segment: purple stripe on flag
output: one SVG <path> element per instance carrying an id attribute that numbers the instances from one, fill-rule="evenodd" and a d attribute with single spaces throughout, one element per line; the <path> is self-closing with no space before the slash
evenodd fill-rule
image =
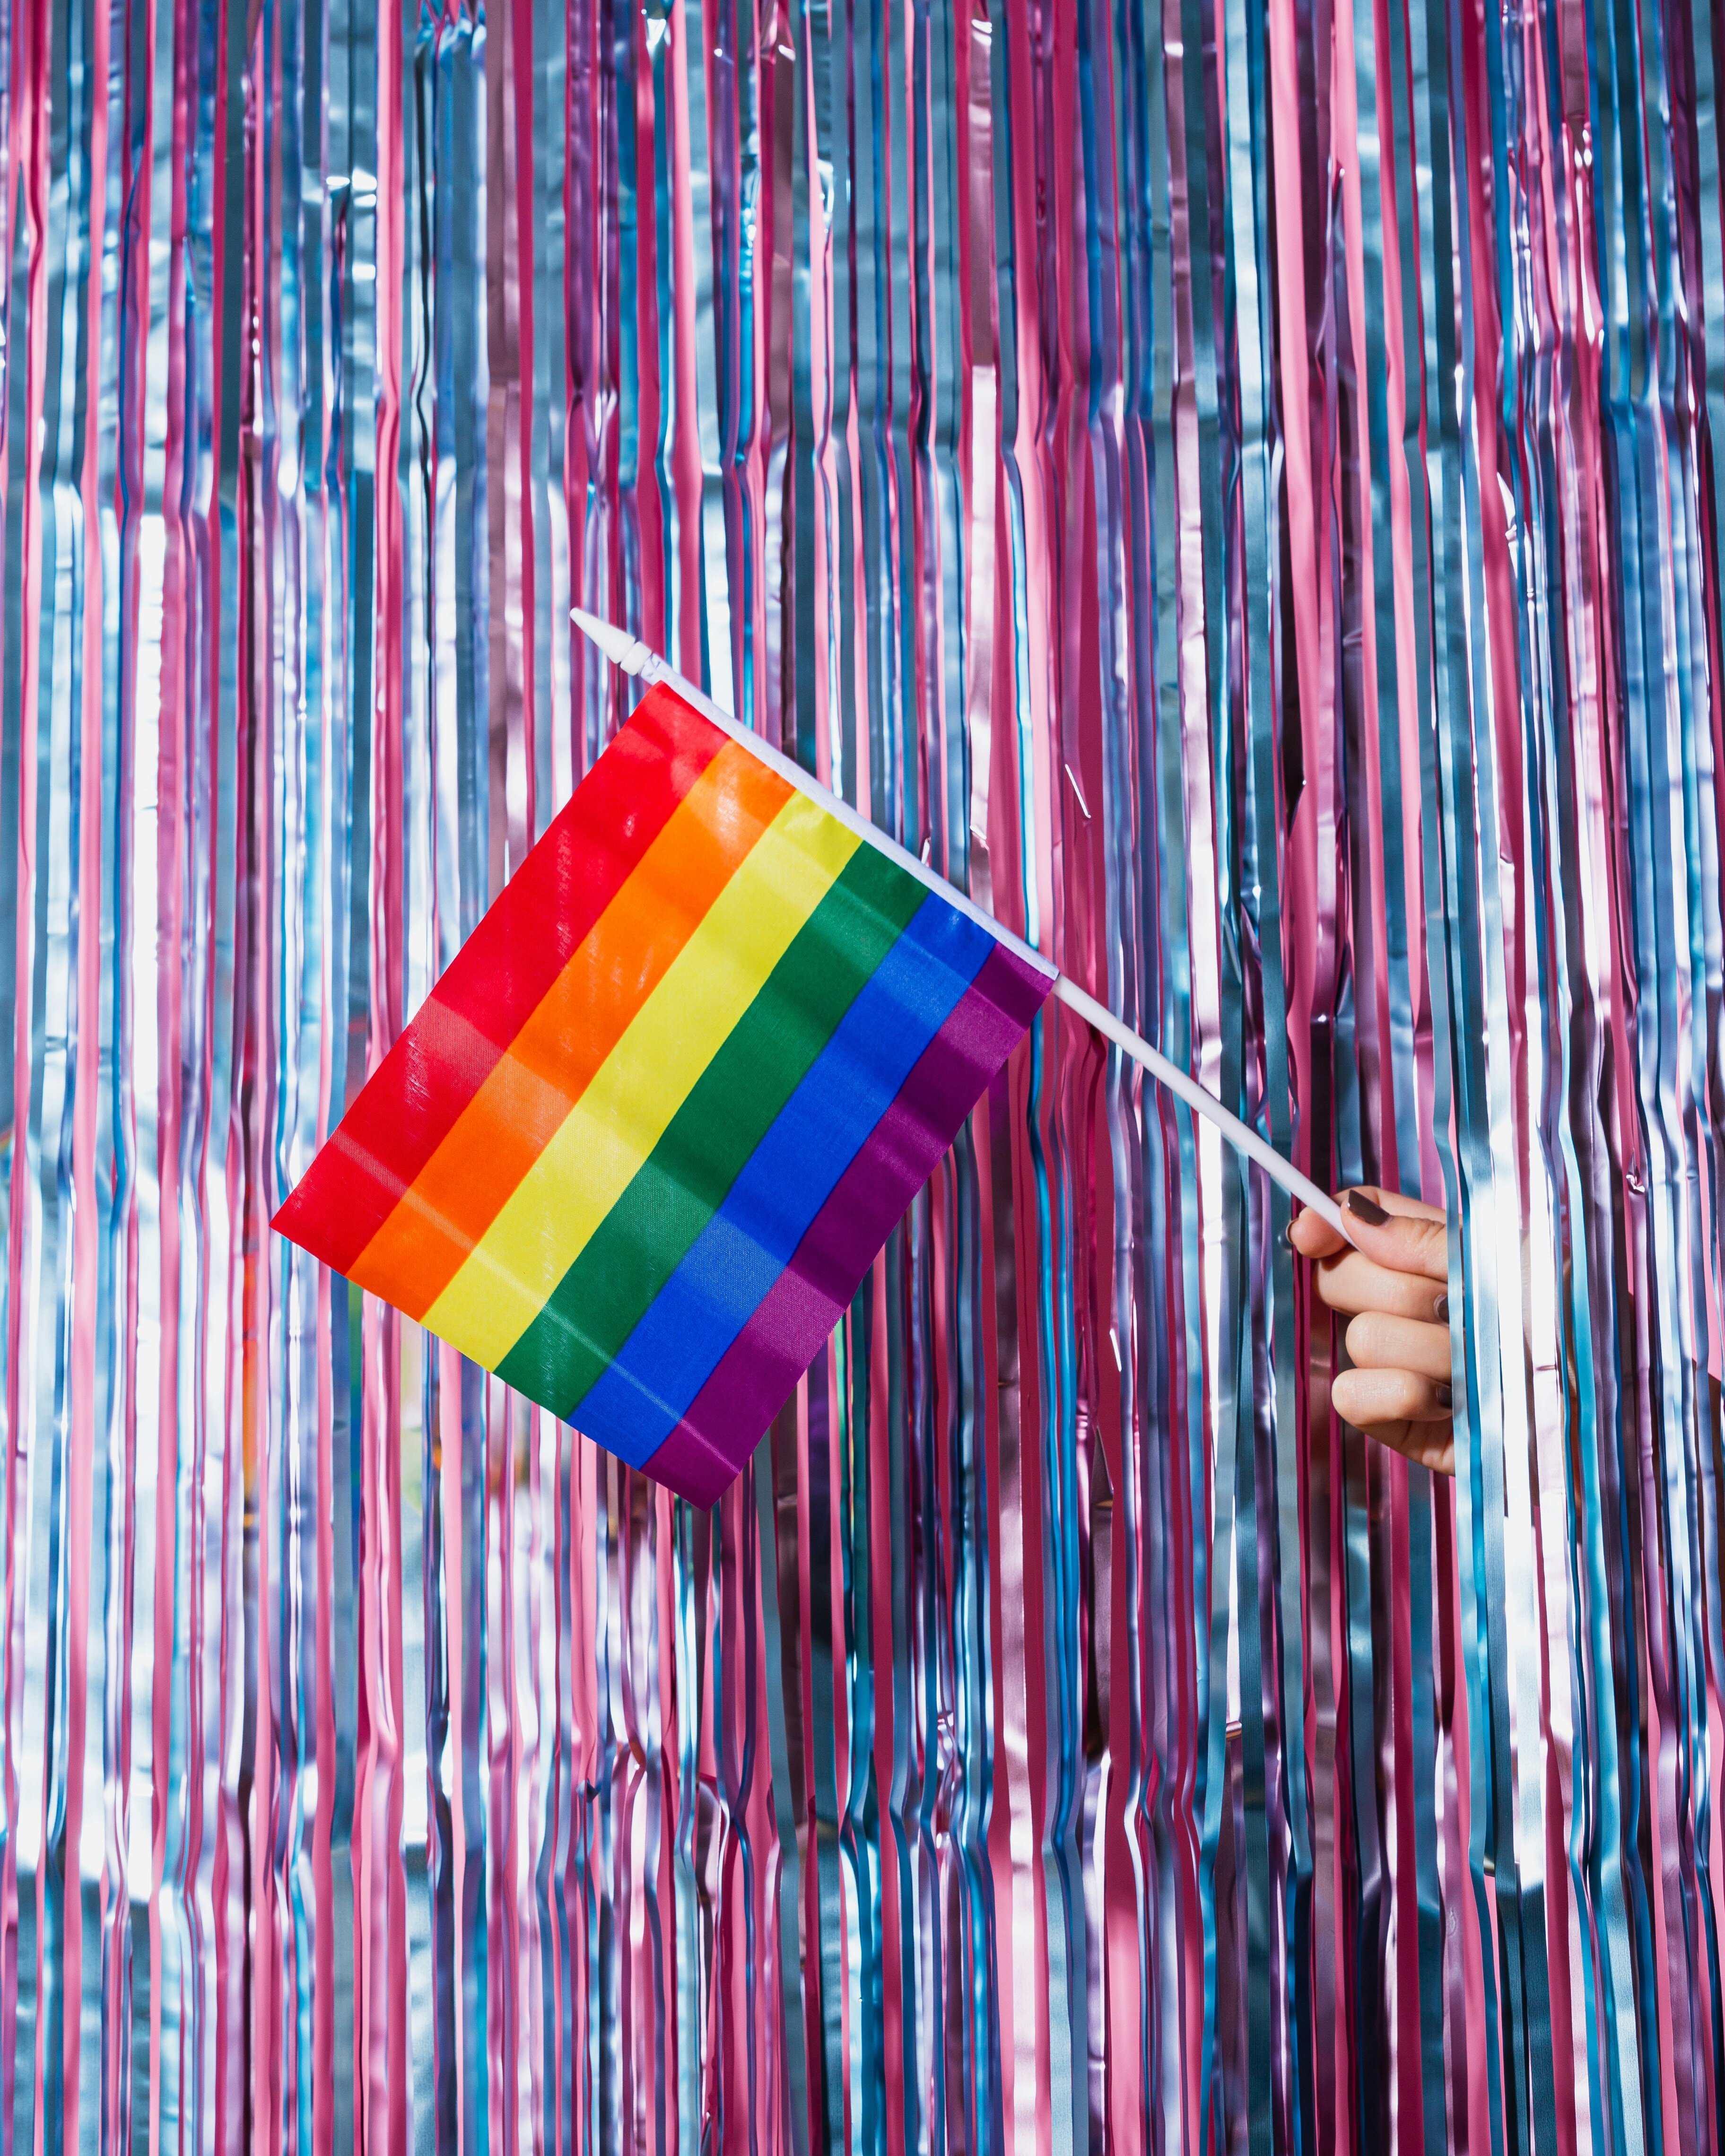
<path id="1" fill-rule="evenodd" d="M 891 1231 L 1037 1011 L 1052 983 L 998 945 L 830 1194 L 792 1258 L 704 1385 L 683 1420 L 645 1464 L 645 1472 L 695 1502 L 709 1505 L 726 1487 L 831 1330 Z"/>
<path id="2" fill-rule="evenodd" d="M 705 1509 L 716 1502 L 737 1476 L 742 1455 L 733 1462 L 716 1451 L 684 1421 L 651 1455 L 642 1471 L 681 1496 Z"/>

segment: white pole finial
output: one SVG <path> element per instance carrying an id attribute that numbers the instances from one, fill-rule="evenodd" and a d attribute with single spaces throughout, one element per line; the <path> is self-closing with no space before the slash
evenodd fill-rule
<path id="1" fill-rule="evenodd" d="M 656 671 L 665 670 L 657 656 L 644 642 L 629 636 L 629 633 L 578 607 L 571 607 L 571 618 L 612 664 L 630 676 L 653 679 Z"/>

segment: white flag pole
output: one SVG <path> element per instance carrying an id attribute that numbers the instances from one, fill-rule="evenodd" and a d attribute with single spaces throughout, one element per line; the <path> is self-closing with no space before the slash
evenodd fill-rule
<path id="1" fill-rule="evenodd" d="M 1351 1241 L 1337 1203 L 1210 1093 L 1070 978 L 1061 974 L 1045 956 L 977 906 L 932 870 L 726 711 L 643 642 L 579 608 L 571 608 L 572 619 L 618 670 L 646 684 L 663 683 L 697 709 L 723 732 L 840 821 L 845 827 L 977 924 L 1052 983 L 1051 993 L 1199 1115 L 1279 1184 Z"/>

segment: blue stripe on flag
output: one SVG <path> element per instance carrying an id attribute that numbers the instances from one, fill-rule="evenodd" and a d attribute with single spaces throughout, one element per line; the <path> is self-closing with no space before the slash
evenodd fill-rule
<path id="1" fill-rule="evenodd" d="M 728 1195 L 572 1419 L 584 1434 L 634 1464 L 645 1460 L 669 1435 L 750 1316 L 788 1264 L 821 1207 L 980 969 L 993 942 L 988 932 L 932 894 L 887 955 L 751 1158 Z"/>

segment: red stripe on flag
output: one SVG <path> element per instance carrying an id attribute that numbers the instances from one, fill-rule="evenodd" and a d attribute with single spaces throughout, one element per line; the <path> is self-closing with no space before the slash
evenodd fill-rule
<path id="1" fill-rule="evenodd" d="M 275 1215 L 274 1227 L 344 1274 L 347 1273 L 434 1152 L 700 775 L 724 745 L 726 737 L 666 687 L 655 686 L 596 764 L 455 957 L 421 1009 L 351 1106 L 341 1126 Z"/>

